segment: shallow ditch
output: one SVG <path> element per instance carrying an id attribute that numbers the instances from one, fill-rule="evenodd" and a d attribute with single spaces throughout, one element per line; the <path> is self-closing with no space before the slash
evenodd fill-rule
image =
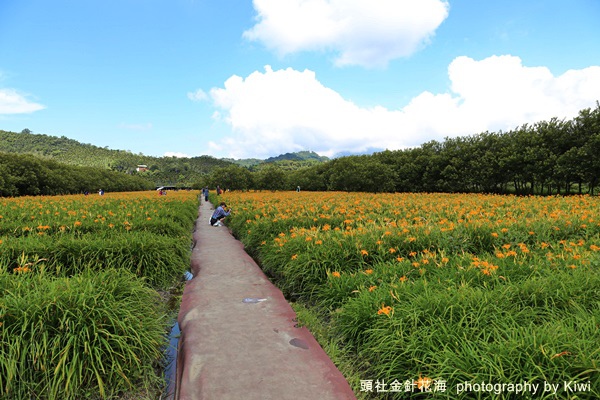
<path id="1" fill-rule="evenodd" d="M 160 399 L 163 400 L 173 400 L 175 395 L 176 385 L 177 354 L 180 335 L 180 329 L 177 320 L 179 309 L 179 301 L 173 301 L 171 308 L 173 318 L 171 328 L 168 336 L 169 342 L 164 350 L 165 358 L 164 371 L 165 387 Z M 186 271 L 182 284 L 178 286 L 182 292 L 182 286 L 185 286 L 185 282 L 191 280 L 193 276 L 192 272 Z M 179 299 L 181 294 L 172 293 L 172 299 Z M 178 289 L 174 289 L 175 293 Z"/>

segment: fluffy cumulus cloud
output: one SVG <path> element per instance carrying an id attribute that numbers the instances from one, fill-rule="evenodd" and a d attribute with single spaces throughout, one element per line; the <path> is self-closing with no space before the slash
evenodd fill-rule
<path id="1" fill-rule="evenodd" d="M 382 107 L 365 108 L 345 99 L 337 92 L 322 85 L 311 70 L 298 71 L 293 69 L 273 70 L 267 66 L 264 72 L 255 72 L 244 78 L 237 76 L 230 77 L 221 88 L 212 88 L 210 96 L 218 111 L 212 116 L 231 126 L 233 135 L 221 141 L 211 143 L 211 149 L 239 158 L 254 156 L 265 157 L 298 150 L 312 150 L 324 155 L 331 156 L 343 151 L 362 152 L 371 148 L 398 149 L 416 146 L 430 140 L 441 140 L 445 137 L 476 134 L 487 130 L 496 132 L 513 129 L 524 123 L 532 123 L 553 118 L 573 118 L 582 108 L 595 107 L 600 91 L 600 67 L 594 66 L 579 70 L 572 70 L 555 77 L 546 67 L 529 67 L 522 65 L 520 58 L 512 56 L 494 56 L 479 61 L 466 57 L 457 57 L 448 68 L 451 90 L 445 93 L 422 92 L 401 109 L 389 109 Z"/>
<path id="2" fill-rule="evenodd" d="M 448 71 L 452 84 L 451 88 L 458 102 L 452 110 L 463 121 L 471 120 L 471 125 L 462 126 L 457 124 L 458 129 L 455 133 L 460 133 L 462 129 L 471 127 L 471 130 L 492 129 L 509 129 L 526 122 L 533 122 L 554 117 L 573 117 L 583 108 L 594 107 L 600 92 L 600 66 L 594 66 L 579 70 L 570 70 L 556 77 L 545 67 L 531 67 L 523 66 L 520 58 L 513 56 L 494 56 L 480 61 L 465 57 L 456 58 L 450 65 Z"/>
<path id="3" fill-rule="evenodd" d="M 14 114 L 31 113 L 46 108 L 43 105 L 30 101 L 23 95 L 13 89 L 0 89 L 0 115 L 5 114 Z"/>
<path id="4" fill-rule="evenodd" d="M 253 4 L 257 14 L 257 24 L 243 34 L 246 39 L 263 43 L 266 47 L 282 55 L 303 51 L 330 51 L 336 54 L 335 64 L 340 65 L 359 65 L 369 67 L 384 66 L 392 59 L 409 56 L 429 41 L 436 30 L 448 15 L 449 4 L 444 0 L 255 0 Z"/>

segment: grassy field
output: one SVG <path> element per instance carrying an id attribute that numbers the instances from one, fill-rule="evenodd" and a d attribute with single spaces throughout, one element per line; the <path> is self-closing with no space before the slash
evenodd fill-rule
<path id="1" fill-rule="evenodd" d="M 522 197 L 489 195 L 433 194 L 285 193 L 231 193 L 223 198 L 235 210 L 227 223 L 294 304 L 302 321 L 308 325 L 344 371 L 359 398 L 402 399 L 406 398 L 491 399 L 523 398 L 600 399 L 600 200 L 596 197 Z"/>
<path id="2" fill-rule="evenodd" d="M 82 196 L 28 197 L 0 200 L 0 355 L 0 399 L 111 399 L 115 398 L 156 399 L 160 394 L 162 379 L 163 348 L 167 343 L 167 330 L 170 319 L 165 294 L 180 283 L 189 265 L 192 228 L 197 216 L 197 192 L 171 192 L 166 196 L 159 196 L 154 192 Z"/>
<path id="3" fill-rule="evenodd" d="M 306 324 L 346 375 L 359 398 L 492 399 L 532 398 L 600 399 L 600 200 L 595 197 L 528 197 L 446 194 L 270 193 L 226 193 L 222 198 L 235 209 L 227 223 L 292 302 L 302 324 Z M 161 196 L 152 192 L 82 196 L 0 199 L 0 399 L 157 398 L 169 311 L 162 295 L 178 284 L 189 265 L 191 231 L 197 215 L 197 192 L 179 192 Z"/>

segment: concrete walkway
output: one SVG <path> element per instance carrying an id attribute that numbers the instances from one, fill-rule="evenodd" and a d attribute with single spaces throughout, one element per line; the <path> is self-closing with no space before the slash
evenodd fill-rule
<path id="1" fill-rule="evenodd" d="M 227 227 L 211 227 L 208 221 L 212 211 L 212 204 L 202 201 L 194 235 L 195 246 L 192 253 L 191 267 L 194 278 L 186 283 L 178 319 L 181 332 L 178 355 L 175 400 L 321 400 L 356 399 L 343 375 L 337 369 L 307 329 L 295 327 L 295 314 L 281 293 L 267 278 L 249 255 L 243 250 L 243 245 L 232 236 Z M 254 304 L 243 299 L 267 299 Z"/>

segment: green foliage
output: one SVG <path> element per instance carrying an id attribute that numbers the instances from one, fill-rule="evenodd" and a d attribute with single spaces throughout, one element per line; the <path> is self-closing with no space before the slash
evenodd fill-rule
<path id="1" fill-rule="evenodd" d="M 69 166 L 52 160 L 43 159 L 29 155 L 0 153 L 0 170 L 2 174 L 0 181 L 0 196 L 50 195 L 80 193 L 87 191 L 93 192 L 101 188 L 105 190 L 114 192 L 147 190 L 153 188 L 152 184 L 143 178 L 90 167 Z"/>
<path id="2" fill-rule="evenodd" d="M 87 196 L 25 197 L 0 200 L 0 397 L 7 400 L 36 399 L 76 399 L 159 398 L 163 380 L 157 372 L 164 361 L 162 350 L 166 344 L 167 325 L 173 320 L 167 317 L 167 303 L 164 299 L 165 293 L 180 283 L 189 263 L 192 228 L 197 214 L 197 193 L 181 191 L 158 197 L 154 192 L 108 193 L 104 196 Z"/>
<path id="3" fill-rule="evenodd" d="M 281 169 L 273 165 L 271 165 L 262 169 L 260 172 L 256 173 L 255 182 L 255 188 L 262 190 L 283 190 L 287 188 L 286 177 L 286 173 Z"/>
<path id="4" fill-rule="evenodd" d="M 554 118 L 531 125 L 526 124 L 508 132 L 484 132 L 474 135 L 427 142 L 416 148 L 375 153 L 368 156 L 348 156 L 332 160 L 307 151 L 286 154 L 264 160 L 251 159 L 241 160 L 224 159 L 218 160 L 208 156 L 189 158 L 163 157 L 159 158 L 133 154 L 127 151 L 105 149 L 90 145 L 84 145 L 64 137 L 58 138 L 24 132 L 20 134 L 0 131 L 0 140 L 5 151 L 35 154 L 69 164 L 91 166 L 140 176 L 158 186 L 175 185 L 199 188 L 220 186 L 234 190 L 292 190 L 299 186 L 304 190 L 319 191 L 323 190 L 377 192 L 446 192 L 548 194 L 596 193 L 600 174 L 600 161 L 596 155 L 600 152 L 600 103 L 596 108 L 581 110 L 576 118 L 567 121 Z M 27 169 L 10 183 L 7 179 L 0 180 L 5 193 L 24 191 L 35 195 L 40 177 Z M 148 165 L 148 171 L 138 172 L 135 168 L 140 164 Z M 58 177 L 51 184 L 65 184 Z"/>
<path id="5" fill-rule="evenodd" d="M 137 233 L 105 234 L 92 233 L 75 236 L 69 235 L 36 237 L 32 236 L 4 240 L 0 261 L 11 270 L 18 267 L 20 258 L 42 257 L 46 260 L 45 264 L 49 270 L 55 271 L 59 276 L 71 276 L 87 270 L 101 271 L 111 267 L 115 260 L 119 260 L 119 268 L 130 272 L 143 279 L 156 288 L 167 288 L 175 284 L 184 273 L 188 265 L 189 253 L 189 242 L 179 237 L 171 238 L 144 232 Z"/>
<path id="6" fill-rule="evenodd" d="M 165 307 L 156 292 L 146 287 L 130 273 L 121 269 L 110 269 L 99 272 L 86 272 L 72 278 L 55 278 L 44 276 L 44 272 L 34 267 L 34 271 L 15 274 L 0 271 L 0 322 L 0 388 L 3 399 L 80 399 L 95 396 L 103 398 L 116 398 L 121 393 L 137 387 L 150 387 L 158 383 L 153 369 L 162 356 L 160 346 L 163 342 L 167 323 Z"/>
<path id="7" fill-rule="evenodd" d="M 271 163 L 283 161 L 302 161 L 315 162 L 319 163 L 328 161 L 330 159 L 324 156 L 320 156 L 316 153 L 311 151 L 301 151 L 299 152 L 291 153 L 287 153 L 280 155 L 276 157 L 270 157 L 263 162 L 267 163 Z"/>
<path id="8" fill-rule="evenodd" d="M 304 190 L 360 191 L 365 192 L 452 192 L 546 194 L 596 193 L 600 171 L 600 163 L 595 155 L 600 151 L 600 104 L 594 110 L 588 109 L 582 110 L 577 117 L 570 121 L 560 121 L 554 118 L 549 121 L 542 121 L 531 126 L 525 125 L 505 133 L 495 133 L 485 132 L 467 137 L 447 138 L 442 142 L 431 141 L 412 149 L 382 152 L 367 156 L 350 156 L 338 158 L 319 165 L 307 166 L 287 173 L 288 191 L 299 185 Z"/>
<path id="9" fill-rule="evenodd" d="M 249 188 L 267 190 L 293 190 L 299 185 L 302 190 L 315 191 L 409 192 L 451 192 L 538 194 L 549 194 L 596 193 L 600 174 L 600 163 L 595 155 L 600 151 L 600 106 L 593 110 L 589 109 L 582 110 L 577 117 L 570 121 L 561 121 L 554 119 L 520 127 L 504 133 L 485 132 L 467 137 L 447 138 L 442 142 L 431 141 L 412 149 L 382 152 L 367 156 L 347 156 L 324 162 L 313 157 L 296 157 L 299 153 L 272 159 L 277 161 L 252 164 L 252 183 Z"/>
<path id="10" fill-rule="evenodd" d="M 316 191 L 323 191 L 327 190 L 328 181 L 328 177 L 330 174 L 330 164 L 321 164 L 312 167 L 304 168 L 291 172 L 288 176 L 289 188 L 287 189 L 292 190 L 299 186 L 301 187 L 301 190 Z"/>
<path id="11" fill-rule="evenodd" d="M 227 158 L 223 160 L 229 161 L 237 165 L 254 170 L 259 170 L 265 166 L 274 165 L 286 170 L 293 170 L 318 164 L 329 161 L 328 157 L 320 156 L 316 153 L 311 151 L 299 151 L 301 152 L 287 153 L 283 154 L 276 157 L 272 157 L 262 160 L 254 158 L 248 159 L 238 159 L 238 160 Z"/>
<path id="12" fill-rule="evenodd" d="M 249 193 L 229 195 L 228 201 L 238 210 L 227 223 L 261 262 L 262 267 L 287 296 L 311 311 L 308 324 L 319 328 L 319 335 L 344 350 L 344 359 L 356 359 L 360 379 L 386 381 L 415 382 L 420 376 L 447 382 L 447 391 L 438 393 L 372 392 L 373 398 L 397 399 L 412 398 L 461 399 L 481 398 L 497 400 L 516 397 L 507 392 L 491 393 L 457 392 L 458 382 L 505 384 L 528 382 L 537 384 L 550 383 L 560 385 L 558 396 L 548 393 L 523 398 L 574 398 L 590 400 L 600 397 L 600 290 L 600 227 L 595 219 L 600 202 L 592 196 L 555 197 L 425 194 L 364 194 Z M 564 390 L 563 381 L 584 383 L 585 388 L 572 393 Z M 358 392 L 361 387 L 351 367 L 353 385 Z M 320 322 L 310 321 L 318 315 Z"/>
<path id="13" fill-rule="evenodd" d="M 216 167 L 223 167 L 231 165 L 229 161 L 219 160 L 209 156 L 203 156 L 188 158 L 164 157 L 153 157 L 122 150 L 113 150 L 88 144 L 83 144 L 63 136 L 59 137 L 24 132 L 20 133 L 8 132 L 0 130 L 0 140 L 2 150 L 8 153 L 27 154 L 69 165 L 91 167 L 90 170 L 109 170 L 131 175 L 138 175 L 153 186 L 182 186 L 189 187 Z M 149 170 L 141 172 L 137 171 L 139 165 L 146 165 Z"/>
<path id="14" fill-rule="evenodd" d="M 394 192 L 394 182 L 396 178 L 396 174 L 390 166 L 385 164 L 370 156 L 355 156 L 337 159 L 331 162 L 331 174 L 329 180 L 329 185 L 332 190 L 338 190 L 358 192 Z"/>
<path id="15" fill-rule="evenodd" d="M 194 186 L 198 188 L 206 186 L 214 188 L 218 186 L 225 189 L 236 190 L 247 190 L 253 186 L 253 175 L 248 169 L 234 165 L 224 167 L 216 168 L 198 185 Z"/>
<path id="16" fill-rule="evenodd" d="M 378 377 L 425 376 L 454 383 L 446 398 L 472 398 L 473 393 L 455 393 L 456 382 L 484 382 L 499 383 L 532 382 L 539 383 L 548 382 L 561 384 L 561 398 L 567 398 L 568 393 L 562 392 L 562 383 L 574 380 L 591 383 L 591 391 L 577 392 L 577 399 L 594 399 L 599 395 L 600 373 L 597 364 L 599 335 L 595 325 L 599 322 L 600 312 L 598 292 L 595 288 L 600 283 L 598 274 L 590 275 L 589 271 L 555 272 L 532 277 L 525 281 L 512 281 L 489 289 L 474 285 L 439 285 L 433 280 L 405 284 L 391 289 L 401 301 L 395 303 L 392 317 L 367 315 L 364 311 L 364 305 L 379 300 L 389 305 L 394 300 L 382 290 L 379 299 L 364 292 L 346 304 L 338 319 L 339 327 L 353 343 L 360 343 L 363 350 L 359 353 L 370 361 L 373 375 Z M 498 399 L 506 398 L 508 393 L 488 394 L 483 398 Z M 365 324 L 362 318 L 369 319 L 371 323 L 358 332 L 356 324 Z M 546 392 L 547 398 L 555 398 Z"/>

